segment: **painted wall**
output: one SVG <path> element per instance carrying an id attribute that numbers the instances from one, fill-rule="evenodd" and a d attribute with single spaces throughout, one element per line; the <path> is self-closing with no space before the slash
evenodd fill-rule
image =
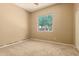
<path id="1" fill-rule="evenodd" d="M 79 50 L 79 4 L 75 4 L 75 44 L 77 49 Z"/>
<path id="2" fill-rule="evenodd" d="M 28 16 L 29 18 L 28 14 L 29 16 L 28 12 L 25 11 L 25 10 L 18 7 L 12 4 L 0 4 L 0 44 L 5 44 L 9 43 L 23 39 L 28 38 Z"/>
<path id="3" fill-rule="evenodd" d="M 73 4 L 59 4 L 43 9 L 37 11 L 32 13 L 30 19 L 30 27 L 31 25 L 30 30 L 30 34 L 31 36 L 29 37 L 42 39 L 44 40 L 48 40 L 60 42 L 73 44 L 74 43 L 73 40 L 73 23 L 74 19 L 73 8 Z M 48 14 L 52 14 L 53 20 L 53 32 L 37 32 L 37 24 L 38 16 L 43 15 L 47 15 Z"/>

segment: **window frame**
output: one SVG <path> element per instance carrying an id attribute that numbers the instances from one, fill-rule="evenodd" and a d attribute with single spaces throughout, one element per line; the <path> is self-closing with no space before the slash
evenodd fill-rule
<path id="1" fill-rule="evenodd" d="M 40 31 L 39 28 L 39 18 L 40 16 L 37 17 L 37 32 L 53 32 L 53 16 L 49 14 L 52 18 L 52 30 L 50 31 Z M 43 16 L 49 16 L 47 15 L 40 15 Z"/>

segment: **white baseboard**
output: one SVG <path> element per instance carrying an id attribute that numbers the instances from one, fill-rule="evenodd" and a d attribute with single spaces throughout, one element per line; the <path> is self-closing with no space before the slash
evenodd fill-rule
<path id="1" fill-rule="evenodd" d="M 71 44 L 67 44 L 58 42 L 46 40 L 39 39 L 33 38 L 29 38 L 31 39 L 24 39 L 17 41 L 10 43 L 3 45 L 0 46 L 0 48 L 2 48 L 7 47 L 12 45 L 21 43 L 25 41 L 26 40 L 34 40 L 41 41 L 49 43 L 61 44 L 62 45 L 71 46 L 77 48 L 75 46 Z"/>
<path id="2" fill-rule="evenodd" d="M 25 39 L 23 39 L 18 41 L 17 41 L 6 44 L 0 46 L 0 48 L 2 48 L 7 47 L 12 45 L 17 44 L 24 42 Z"/>
<path id="3" fill-rule="evenodd" d="M 72 44 L 68 44 L 59 42 L 47 40 L 38 39 L 34 38 L 30 38 L 33 40 L 41 41 L 45 42 L 58 44 L 63 45 L 75 47 L 76 46 Z"/>

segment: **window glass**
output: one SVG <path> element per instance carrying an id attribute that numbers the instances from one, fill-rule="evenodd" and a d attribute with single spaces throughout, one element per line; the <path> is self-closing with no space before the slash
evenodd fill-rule
<path id="1" fill-rule="evenodd" d="M 52 20 L 52 16 L 50 15 L 46 15 L 48 16 L 39 16 L 38 19 L 38 31 L 43 32 L 51 32 L 52 30 L 52 22 L 53 24 Z"/>

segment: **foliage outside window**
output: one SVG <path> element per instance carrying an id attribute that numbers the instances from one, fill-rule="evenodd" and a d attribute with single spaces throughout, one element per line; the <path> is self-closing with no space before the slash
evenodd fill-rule
<path id="1" fill-rule="evenodd" d="M 52 22 L 53 24 L 52 20 L 52 16 L 51 15 L 48 15 L 44 16 L 39 16 L 38 21 L 38 31 L 41 32 L 51 32 L 52 30 Z"/>

